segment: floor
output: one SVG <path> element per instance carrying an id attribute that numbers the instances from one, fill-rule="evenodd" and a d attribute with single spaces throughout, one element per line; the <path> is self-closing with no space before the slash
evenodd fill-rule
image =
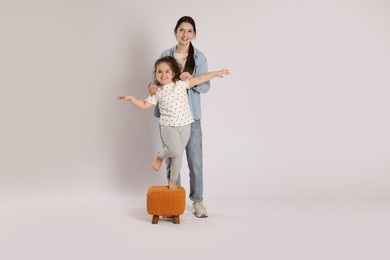
<path id="1" fill-rule="evenodd" d="M 339 260 L 353 260 L 368 259 L 373 260 L 390 259 L 390 209 L 389 200 L 329 199 L 237 199 L 209 198 L 206 204 L 210 217 L 205 219 L 198 219 L 191 213 L 191 206 L 188 200 L 186 211 L 181 217 L 179 225 L 173 224 L 170 219 L 161 219 L 157 225 L 150 224 L 152 217 L 146 213 L 145 198 L 140 196 L 108 195 L 79 195 L 71 197 L 67 195 L 50 194 L 50 195 L 0 200 L 0 259 L 9 260 L 23 260 L 27 259 L 52 260 L 70 259 L 74 260 L 127 259 L 171 259 L 175 257 L 185 259 L 256 259 Z"/>

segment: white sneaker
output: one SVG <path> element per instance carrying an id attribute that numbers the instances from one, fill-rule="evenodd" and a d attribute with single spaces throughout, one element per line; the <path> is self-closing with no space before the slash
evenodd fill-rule
<path id="1" fill-rule="evenodd" d="M 208 216 L 207 210 L 206 209 L 202 202 L 194 202 L 193 205 L 193 213 L 194 213 L 196 217 L 201 218 L 207 218 Z"/>

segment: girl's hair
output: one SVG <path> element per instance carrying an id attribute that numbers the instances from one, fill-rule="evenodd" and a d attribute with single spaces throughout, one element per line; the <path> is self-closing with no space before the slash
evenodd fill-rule
<path id="1" fill-rule="evenodd" d="M 195 66 L 194 52 L 194 48 L 192 44 L 192 42 L 190 42 L 189 50 L 187 58 L 185 65 L 183 69 L 183 72 L 187 72 L 191 74 L 193 74 Z M 179 26 L 184 22 L 190 23 L 193 27 L 194 33 L 196 36 L 196 27 L 194 19 L 189 16 L 183 16 L 178 20 L 174 30 L 175 36 L 177 32 Z"/>
<path id="2" fill-rule="evenodd" d="M 154 67 L 154 79 L 158 68 L 158 67 L 161 63 L 165 63 L 169 66 L 173 73 L 173 77 L 172 81 L 175 82 L 179 80 L 180 80 L 181 69 L 181 65 L 177 62 L 175 58 L 170 56 L 166 56 L 166 57 L 161 58 L 156 61 Z"/>

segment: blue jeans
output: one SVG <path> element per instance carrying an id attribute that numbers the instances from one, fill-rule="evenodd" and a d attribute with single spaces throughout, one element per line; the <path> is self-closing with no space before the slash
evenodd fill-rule
<path id="1" fill-rule="evenodd" d="M 199 202 L 203 201 L 203 166 L 202 143 L 202 137 L 201 120 L 195 120 L 191 125 L 191 132 L 189 140 L 186 146 L 186 154 L 189 171 L 190 183 L 190 191 L 189 196 L 190 200 Z M 167 175 L 168 179 L 170 178 L 170 166 L 171 162 L 169 158 L 165 159 Z M 180 174 L 177 180 L 177 186 L 181 185 Z M 162 140 L 163 146 L 166 146 Z M 160 136 L 161 134 L 161 127 L 160 129 Z"/>

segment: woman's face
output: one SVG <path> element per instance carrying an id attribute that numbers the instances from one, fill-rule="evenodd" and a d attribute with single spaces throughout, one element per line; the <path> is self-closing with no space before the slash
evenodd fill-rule
<path id="1" fill-rule="evenodd" d="M 190 43 L 195 36 L 195 33 L 193 27 L 190 23 L 184 22 L 182 23 L 181 23 L 176 32 L 176 36 L 177 40 L 180 45 L 186 45 Z"/>
<path id="2" fill-rule="evenodd" d="M 159 83 L 163 85 L 171 83 L 173 80 L 174 75 L 172 70 L 168 64 L 164 62 L 163 62 L 159 64 L 156 70 L 156 76 L 155 74 L 156 79 Z"/>

